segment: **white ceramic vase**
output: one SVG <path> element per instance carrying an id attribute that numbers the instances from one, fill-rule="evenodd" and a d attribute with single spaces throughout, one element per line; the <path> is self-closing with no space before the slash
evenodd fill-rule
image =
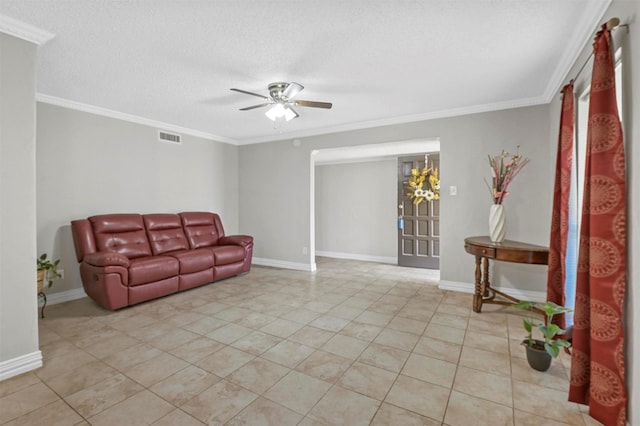
<path id="1" fill-rule="evenodd" d="M 506 214 L 504 210 L 504 206 L 501 204 L 493 204 L 490 209 L 489 218 L 489 234 L 491 241 L 499 243 L 504 241 L 506 233 Z"/>

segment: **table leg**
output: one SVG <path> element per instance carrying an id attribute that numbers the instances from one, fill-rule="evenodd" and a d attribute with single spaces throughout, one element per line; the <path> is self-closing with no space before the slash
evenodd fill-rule
<path id="1" fill-rule="evenodd" d="M 478 313 L 482 312 L 481 311 L 483 300 L 482 301 L 481 283 L 481 259 L 480 255 L 475 257 L 476 262 L 475 275 L 475 286 L 473 300 L 473 311 Z"/>
<path id="2" fill-rule="evenodd" d="M 483 274 L 481 286 L 482 288 L 482 294 L 484 297 L 488 297 L 489 295 L 490 282 L 489 279 L 489 259 L 487 258 L 483 258 Z"/>

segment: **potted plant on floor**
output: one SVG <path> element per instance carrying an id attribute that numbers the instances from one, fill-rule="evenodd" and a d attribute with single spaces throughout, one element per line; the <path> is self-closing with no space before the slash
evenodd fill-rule
<path id="1" fill-rule="evenodd" d="M 43 293 L 43 284 L 46 277 L 48 283 L 48 287 L 52 287 L 53 279 L 61 278 L 61 274 L 58 272 L 57 268 L 60 262 L 60 259 L 55 260 L 51 260 L 47 259 L 47 253 L 43 253 L 37 260 L 37 286 L 38 294 Z"/>
<path id="2" fill-rule="evenodd" d="M 524 328 L 527 333 L 526 339 L 522 342 L 526 349 L 527 359 L 530 366 L 539 371 L 547 371 L 551 364 L 552 359 L 559 355 L 561 347 L 568 348 L 572 345 L 567 340 L 556 338 L 556 336 L 563 335 L 566 331 L 562 329 L 557 325 L 552 323 L 552 320 L 555 315 L 573 311 L 571 309 L 560 306 L 548 300 L 545 304 L 526 301 L 522 301 L 512 306 L 518 309 L 531 311 L 538 310 L 544 313 L 546 319 L 544 323 L 535 322 L 533 319 L 527 318 L 523 319 L 523 324 Z M 536 328 L 541 331 L 545 341 L 533 339 L 533 329 Z"/>

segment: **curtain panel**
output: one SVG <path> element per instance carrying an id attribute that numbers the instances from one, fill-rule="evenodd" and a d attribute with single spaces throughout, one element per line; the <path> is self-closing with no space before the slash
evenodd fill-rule
<path id="1" fill-rule="evenodd" d="M 556 168 L 551 226 L 549 252 L 547 287 L 547 300 L 563 306 L 565 305 L 566 258 L 569 224 L 569 198 L 571 186 L 571 176 L 573 156 L 574 130 L 574 89 L 573 80 L 562 89 L 562 103 L 556 163 Z M 553 322 L 563 329 L 565 328 L 565 315 L 555 315 Z"/>
<path id="2" fill-rule="evenodd" d="M 622 129 L 617 109 L 614 64 L 610 31 L 603 25 L 594 42 L 594 59 L 589 106 L 584 188 L 577 277 L 569 400 L 589 405 L 589 415 L 606 425 L 625 425 L 627 395 L 625 381 L 623 310 L 627 277 L 625 160 Z"/>

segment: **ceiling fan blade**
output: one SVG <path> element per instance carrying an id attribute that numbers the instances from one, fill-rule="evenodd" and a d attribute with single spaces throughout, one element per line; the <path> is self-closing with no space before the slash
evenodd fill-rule
<path id="1" fill-rule="evenodd" d="M 281 97 L 290 100 L 294 98 L 298 93 L 304 89 L 304 85 L 303 87 L 300 83 L 291 82 L 282 93 Z"/>
<path id="2" fill-rule="evenodd" d="M 318 108 L 331 109 L 332 107 L 332 103 L 324 102 L 311 101 L 301 100 L 296 100 L 293 102 L 296 106 L 311 107 Z"/>
<path id="3" fill-rule="evenodd" d="M 265 99 L 270 99 L 269 97 L 259 94 L 243 90 L 235 88 L 231 88 L 230 90 L 245 94 L 246 94 L 259 97 Z"/>
<path id="4" fill-rule="evenodd" d="M 264 104 L 260 104 L 238 109 L 241 111 L 246 111 L 262 107 L 267 106 L 272 104 L 270 103 L 262 103 Z"/>

